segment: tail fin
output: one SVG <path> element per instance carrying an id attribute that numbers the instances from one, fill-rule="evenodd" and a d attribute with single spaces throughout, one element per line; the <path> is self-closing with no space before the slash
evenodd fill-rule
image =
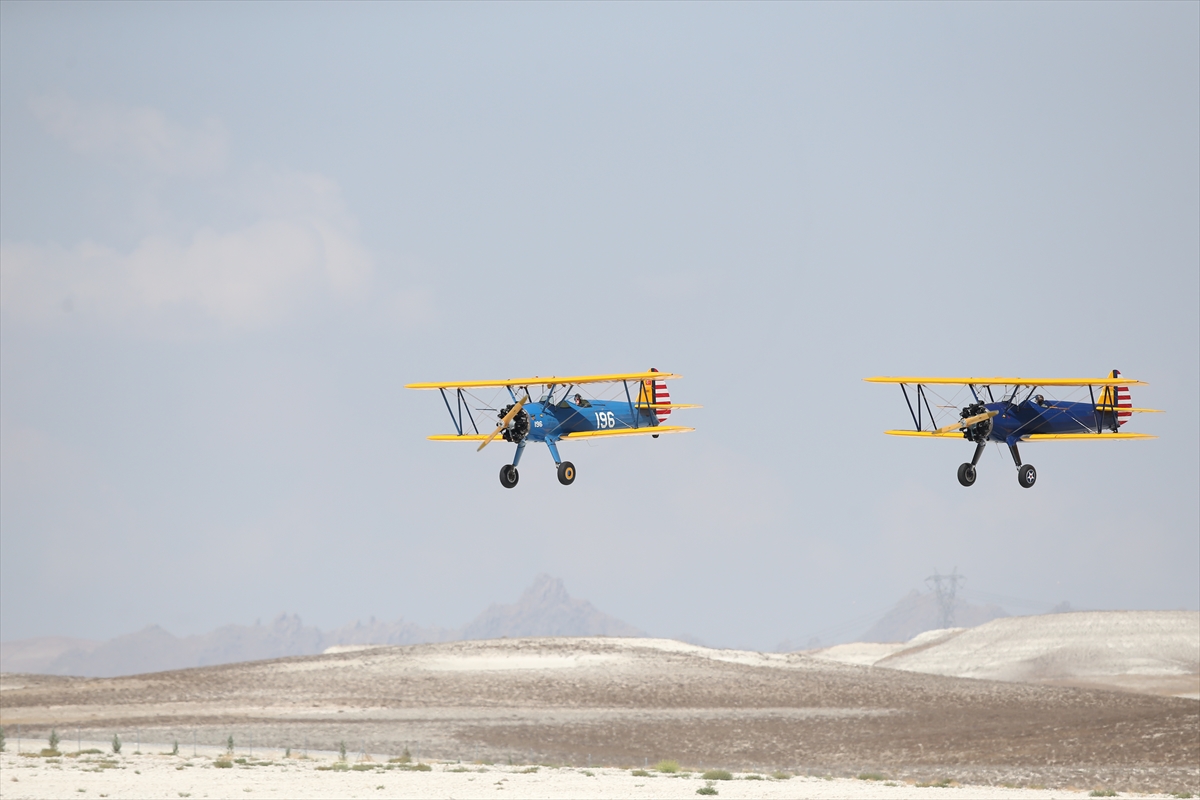
<path id="1" fill-rule="evenodd" d="M 669 391 L 665 382 L 660 380 L 648 380 L 643 382 L 639 395 L 639 403 L 670 404 L 670 399 Z M 664 422 L 671 412 L 671 408 L 654 408 L 658 423 Z M 649 372 L 660 372 L 655 368 L 650 368 Z"/>
<path id="2" fill-rule="evenodd" d="M 1131 397 L 1129 388 L 1125 386 L 1105 386 L 1102 391 L 1098 405 L 1104 407 L 1120 409 L 1132 409 Z M 1131 416 L 1132 412 L 1128 411 L 1116 410 L 1117 426 L 1125 424 Z M 1114 369 L 1110 374 L 1109 378 L 1119 378 L 1120 372 Z"/>

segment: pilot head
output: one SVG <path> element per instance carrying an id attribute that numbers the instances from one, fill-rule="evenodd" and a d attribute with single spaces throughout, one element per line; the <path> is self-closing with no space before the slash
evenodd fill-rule
<path id="1" fill-rule="evenodd" d="M 1045 406 L 1045 401 L 1044 396 L 1040 394 L 1037 394 L 1034 399 L 1035 403 L 1040 406 Z"/>
<path id="2" fill-rule="evenodd" d="M 581 394 L 577 393 L 574 397 L 574 398 L 576 405 L 582 404 L 581 403 L 582 399 Z"/>

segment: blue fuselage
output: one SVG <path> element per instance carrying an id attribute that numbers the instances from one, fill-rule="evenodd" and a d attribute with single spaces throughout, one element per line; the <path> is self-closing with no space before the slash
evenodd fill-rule
<path id="1" fill-rule="evenodd" d="M 593 400 L 587 405 L 578 405 L 573 401 L 563 401 L 555 403 L 540 401 L 527 403 L 524 408 L 530 418 L 530 426 L 526 440 L 535 442 L 554 441 L 566 434 L 574 432 L 652 427 L 657 424 L 654 411 L 623 400 L 611 401 Z"/>
<path id="2" fill-rule="evenodd" d="M 1031 399 L 1016 405 L 1010 405 L 1007 401 L 986 403 L 986 409 L 999 412 L 992 420 L 993 428 L 988 440 L 1012 444 L 1023 436 L 1034 434 L 1093 433 L 1103 430 L 1114 430 L 1117 426 L 1116 414 L 1111 411 L 1097 411 L 1094 402 L 1065 402 L 1046 399 L 1042 405 Z"/>

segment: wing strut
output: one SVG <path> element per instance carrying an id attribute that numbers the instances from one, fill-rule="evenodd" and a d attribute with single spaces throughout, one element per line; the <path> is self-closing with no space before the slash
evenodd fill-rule
<path id="1" fill-rule="evenodd" d="M 910 411 L 911 416 L 918 432 L 921 431 L 921 424 L 917 413 L 913 413 L 913 408 L 908 396 L 905 384 L 900 384 Z M 918 410 L 919 408 L 919 401 L 918 403 Z"/>

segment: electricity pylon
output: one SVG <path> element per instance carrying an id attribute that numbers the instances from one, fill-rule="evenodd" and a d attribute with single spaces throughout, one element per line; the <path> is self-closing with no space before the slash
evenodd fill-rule
<path id="1" fill-rule="evenodd" d="M 965 582 L 965 576 L 958 574 L 956 565 L 948 576 L 939 574 L 936 568 L 934 574 L 926 578 L 926 583 L 931 585 L 935 593 L 937 605 L 939 609 L 940 627 L 945 628 L 953 627 L 954 619 L 954 609 L 956 593 L 959 584 Z"/>

